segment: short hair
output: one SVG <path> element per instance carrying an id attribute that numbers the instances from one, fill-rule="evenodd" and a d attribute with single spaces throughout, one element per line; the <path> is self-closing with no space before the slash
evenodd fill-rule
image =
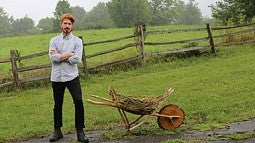
<path id="1" fill-rule="evenodd" d="M 69 13 L 67 13 L 63 14 L 60 18 L 61 24 L 65 19 L 69 19 L 72 23 L 72 25 L 75 21 L 75 19 L 73 15 Z"/>

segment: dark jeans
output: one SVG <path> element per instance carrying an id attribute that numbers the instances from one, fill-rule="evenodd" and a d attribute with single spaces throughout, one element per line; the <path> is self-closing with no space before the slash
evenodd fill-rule
<path id="1" fill-rule="evenodd" d="M 82 93 L 80 84 L 79 79 L 77 76 L 76 78 L 70 81 L 64 82 L 52 82 L 53 95 L 54 99 L 54 104 L 55 102 L 53 113 L 54 111 L 54 128 L 61 128 L 63 124 L 62 121 L 62 109 L 64 96 L 65 88 L 67 87 L 72 97 L 74 105 L 75 105 L 75 127 L 79 129 L 81 129 L 85 127 L 84 124 L 84 109 L 82 97 Z"/>

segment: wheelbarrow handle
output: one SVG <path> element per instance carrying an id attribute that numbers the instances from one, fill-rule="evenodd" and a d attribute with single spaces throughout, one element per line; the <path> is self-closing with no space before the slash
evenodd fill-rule
<path id="1" fill-rule="evenodd" d="M 105 98 L 95 95 L 91 95 L 92 97 L 103 100 L 109 102 L 114 103 L 112 100 Z"/>
<path id="2" fill-rule="evenodd" d="M 98 105 L 102 105 L 114 107 L 118 107 L 114 104 L 112 103 L 107 103 L 95 101 L 88 99 L 87 98 L 87 102 Z"/>

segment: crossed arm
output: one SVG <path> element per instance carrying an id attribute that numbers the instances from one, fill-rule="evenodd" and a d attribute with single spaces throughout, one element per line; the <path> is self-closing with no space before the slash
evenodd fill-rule
<path id="1" fill-rule="evenodd" d="M 68 61 L 68 57 L 69 59 L 70 57 L 76 55 L 72 52 L 63 52 L 65 53 L 60 54 L 60 61 Z M 52 55 L 59 54 L 57 50 L 50 50 L 50 54 Z"/>

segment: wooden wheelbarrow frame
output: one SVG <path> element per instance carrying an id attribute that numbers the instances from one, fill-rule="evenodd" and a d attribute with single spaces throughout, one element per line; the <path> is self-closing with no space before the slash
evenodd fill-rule
<path id="1" fill-rule="evenodd" d="M 118 111 L 122 119 L 129 134 L 130 134 L 132 130 L 142 125 L 145 121 L 145 120 L 138 122 L 140 119 L 146 115 L 159 117 L 158 118 L 158 123 L 159 127 L 160 127 L 167 130 L 179 127 L 183 122 L 185 116 L 183 110 L 179 107 L 173 104 L 169 104 L 165 106 L 162 109 L 160 106 L 174 91 L 174 90 L 170 88 L 170 89 L 161 96 L 159 96 L 158 101 L 158 105 L 155 109 L 148 113 L 141 113 L 143 114 L 128 109 L 124 109 L 119 103 L 114 101 L 118 100 L 117 94 L 118 95 L 113 87 L 110 87 L 109 92 L 109 93 L 112 98 L 112 100 L 95 95 L 90 95 L 93 97 L 102 100 L 106 102 L 101 102 L 88 99 L 87 98 L 87 102 L 97 105 L 101 105 L 113 107 L 117 108 Z M 130 123 L 127 117 L 125 112 L 127 112 L 135 114 L 140 115 L 137 119 Z M 158 111 L 160 107 L 161 109 L 158 114 Z"/>

